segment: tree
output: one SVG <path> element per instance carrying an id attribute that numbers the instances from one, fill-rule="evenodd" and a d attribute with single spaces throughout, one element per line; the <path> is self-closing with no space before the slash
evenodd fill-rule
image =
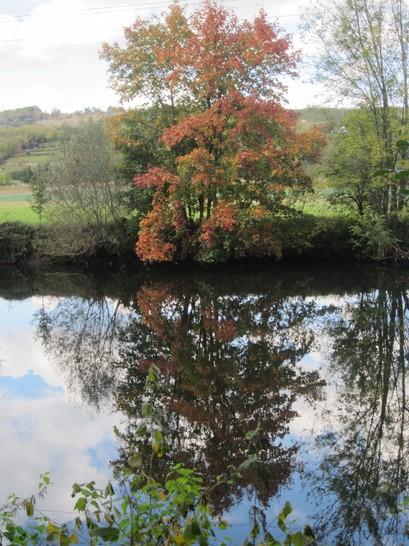
<path id="1" fill-rule="evenodd" d="M 319 45 L 320 53 L 316 61 L 318 79 L 325 81 L 330 89 L 335 90 L 351 104 L 365 107 L 370 114 L 376 137 L 379 151 L 378 167 L 385 172 L 381 180 L 382 192 L 373 211 L 387 219 L 405 206 L 408 182 L 408 178 L 401 177 L 399 181 L 389 174 L 396 167 L 397 155 L 394 143 L 407 134 L 408 116 L 408 70 L 407 66 L 408 52 L 409 13 L 404 0 L 333 0 L 326 2 L 319 0 L 306 16 L 306 27 Z"/>
<path id="2" fill-rule="evenodd" d="M 136 250 L 143 261 L 169 261 L 190 255 L 205 261 L 214 261 L 249 254 L 273 254 L 279 252 L 279 244 L 273 228 L 276 215 L 283 212 L 282 200 L 289 188 L 295 189 L 309 187 L 310 181 L 303 171 L 303 161 L 317 153 L 316 140 L 309 135 L 297 135 L 295 131 L 295 117 L 280 105 L 286 87 L 282 84 L 282 76 L 293 75 L 298 54 L 292 50 L 289 37 L 283 35 L 277 25 L 268 21 L 263 11 L 252 21 L 240 21 L 232 14 L 209 0 L 189 18 L 176 2 L 164 18 L 149 20 L 138 19 L 125 33 L 126 47 L 104 45 L 102 56 L 108 61 L 112 84 L 124 101 L 144 96 L 159 109 L 161 124 L 161 141 L 172 154 L 172 164 L 153 165 L 135 177 L 136 186 L 153 191 L 152 207 L 142 220 Z"/>
<path id="3" fill-rule="evenodd" d="M 111 117 L 107 119 L 109 137 L 115 148 L 121 155 L 121 161 L 119 167 L 119 174 L 123 181 L 124 193 L 123 191 L 124 204 L 131 218 L 131 229 L 135 230 L 135 235 L 138 231 L 140 220 L 148 213 L 152 205 L 152 190 L 148 188 L 139 188 L 132 182 L 136 173 L 142 174 L 153 166 L 167 165 L 171 169 L 173 164 L 173 155 L 160 140 L 164 122 L 163 115 L 163 107 L 152 107 L 126 111 Z"/>
<path id="4" fill-rule="evenodd" d="M 41 225 L 43 220 L 45 210 L 48 202 L 47 185 L 47 174 L 48 164 L 37 167 L 34 172 L 29 166 L 28 174 L 31 173 L 28 181 L 31 191 L 31 209 L 38 215 Z"/>
<path id="5" fill-rule="evenodd" d="M 316 493 L 320 498 L 327 496 L 327 509 L 319 509 L 320 535 L 333 543 L 347 545 L 360 543 L 383 544 L 398 544 L 406 534 L 408 526 L 408 514 L 400 509 L 400 504 L 409 487 L 408 446 L 407 428 L 408 424 L 408 320 L 409 304 L 405 282 L 397 277 L 387 277 L 377 285 L 377 290 L 362 290 L 353 302 L 347 302 L 340 308 L 337 318 L 331 318 L 329 333 L 333 341 L 329 373 L 338 378 L 338 399 L 328 414 L 328 426 L 316 442 L 320 470 L 314 477 Z"/>
<path id="6" fill-rule="evenodd" d="M 121 247 L 123 234 L 122 228 L 123 208 L 121 204 L 121 188 L 116 175 L 116 158 L 103 121 L 89 120 L 74 130 L 70 130 L 63 144 L 61 153 L 51 162 L 47 171 L 47 194 L 50 207 L 48 211 L 57 226 L 61 228 L 60 243 L 66 247 L 63 252 L 74 254 L 93 253 L 99 244 L 108 242 L 114 247 L 119 242 Z"/>
<path id="7" fill-rule="evenodd" d="M 375 176 L 378 170 L 381 152 L 371 114 L 366 109 L 352 110 L 332 132 L 324 162 L 324 173 L 332 188 L 331 201 L 337 204 L 344 205 L 362 217 L 367 208 L 376 208 L 382 196 L 383 187 L 379 185 L 379 177 Z"/>
<path id="8" fill-rule="evenodd" d="M 149 468 L 156 480 L 165 479 L 174 464 L 180 463 L 203 472 L 204 482 L 213 487 L 229 465 L 240 465 L 249 455 L 248 436 L 257 429 L 250 453 L 258 452 L 258 462 L 244 469 L 236 484 L 224 484 L 211 492 L 210 499 L 218 513 L 228 509 L 252 489 L 258 500 L 265 505 L 290 478 L 295 466 L 298 444 L 288 436 L 290 424 L 297 415 L 296 402 L 300 398 L 311 402 L 321 395 L 323 384 L 319 372 L 302 368 L 299 363 L 316 343 L 313 322 L 324 312 L 313 302 L 298 294 L 294 281 L 289 281 L 293 296 L 288 298 L 279 278 L 273 282 L 267 273 L 265 282 L 255 283 L 254 278 L 244 275 L 213 279 L 203 276 L 163 282 L 150 279 L 142 284 L 122 280 L 118 285 L 124 291 L 116 302 L 92 278 L 91 283 L 95 296 L 91 298 L 66 297 L 51 309 L 41 309 L 36 314 L 37 333 L 49 358 L 64 377 L 70 391 L 79 394 L 84 403 L 99 407 L 110 399 L 126 419 L 117 434 L 120 459 L 114 465 L 120 471 L 136 450 L 141 456 L 141 467 Z M 146 435 L 141 430 L 140 417 L 148 404 L 161 419 L 167 446 L 166 452 L 153 465 Z M 146 380 L 153 368 L 157 371 L 157 380 L 146 390 Z"/>

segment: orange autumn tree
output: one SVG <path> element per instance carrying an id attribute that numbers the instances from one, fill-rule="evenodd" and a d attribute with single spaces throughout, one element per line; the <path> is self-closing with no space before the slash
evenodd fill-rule
<path id="1" fill-rule="evenodd" d="M 311 184 L 304 171 L 304 162 L 316 155 L 320 139 L 316 134 L 296 134 L 295 117 L 280 104 L 285 90 L 281 77 L 293 75 L 299 53 L 292 51 L 290 38 L 282 34 L 277 24 L 269 22 L 263 10 L 253 21 L 241 21 L 230 12 L 210 0 L 190 16 L 176 3 L 171 6 L 168 15 L 148 20 L 139 19 L 125 31 L 126 47 L 105 44 L 102 55 L 108 61 L 112 84 L 124 101 L 143 97 L 158 108 L 162 125 L 160 141 L 172 154 L 171 165 L 155 165 L 133 179 L 137 188 L 152 191 L 152 207 L 141 221 L 136 251 L 141 260 L 152 262 L 169 261 L 190 256 L 205 261 L 216 261 L 238 256 L 279 254 L 279 246 L 275 219 L 284 213 L 283 199 L 289 190 L 303 190 Z"/>

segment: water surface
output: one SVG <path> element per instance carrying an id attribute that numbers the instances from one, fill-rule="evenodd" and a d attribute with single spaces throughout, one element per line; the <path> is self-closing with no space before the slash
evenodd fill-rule
<path id="1" fill-rule="evenodd" d="M 176 461 L 197 467 L 211 484 L 231 465 L 239 465 L 251 451 L 258 454 L 258 462 L 243 473 L 235 485 L 216 489 L 212 497 L 213 508 L 233 524 L 229 534 L 238 545 L 248 532 L 254 505 L 264 511 L 275 535 L 275 517 L 287 499 L 293 504 L 294 529 L 308 522 L 316 529 L 322 544 L 408 544 L 406 512 L 396 510 L 409 488 L 407 371 L 409 354 L 409 271 L 331 266 L 254 268 L 241 273 L 227 268 L 212 272 L 183 272 L 175 269 L 159 272 L 86 273 L 77 271 L 38 273 L 4 269 L 0 276 L 0 442 L 1 498 L 12 492 L 25 496 L 35 490 L 40 472 L 51 471 L 54 485 L 41 508 L 60 521 L 68 521 L 72 514 L 71 483 L 94 479 L 102 486 L 115 471 L 119 471 L 135 449 L 146 453 L 146 443 L 136 430 L 146 395 L 144 391 L 147 371 L 153 366 L 160 370 L 160 378 L 149 396 L 152 404 L 163 418 L 169 450 L 153 471 L 162 477 Z M 258 427 L 259 433 L 250 446 L 246 435 Z"/>

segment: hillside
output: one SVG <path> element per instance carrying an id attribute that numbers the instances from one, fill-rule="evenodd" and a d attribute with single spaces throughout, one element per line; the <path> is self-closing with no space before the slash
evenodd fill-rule
<path id="1" fill-rule="evenodd" d="M 76 126 L 85 119 L 106 117 L 115 113 L 115 109 L 109 109 L 105 112 L 97 109 L 89 109 L 79 112 L 65 114 L 55 110 L 50 114 L 42 111 L 36 106 L 22 108 L 0 112 L 0 185 L 8 185 L 17 182 L 25 182 L 30 169 L 49 161 L 60 148 L 59 143 L 69 135 L 71 128 Z"/>
<path id="2" fill-rule="evenodd" d="M 86 119 L 106 117 L 113 114 L 116 110 L 110 109 L 105 112 L 95 109 L 86 109 L 85 111 L 66 114 L 56 111 L 50 114 L 42 111 L 37 106 L 31 106 L 14 110 L 0 111 L 0 222 L 9 221 L 21 221 L 29 223 L 38 223 L 37 216 L 30 207 L 30 189 L 27 184 L 33 173 L 37 167 L 50 161 L 61 148 L 62 141 L 68 138 L 74 127 Z"/>

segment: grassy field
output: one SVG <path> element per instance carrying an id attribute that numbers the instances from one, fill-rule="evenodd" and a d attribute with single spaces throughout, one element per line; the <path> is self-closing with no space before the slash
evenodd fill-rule
<path id="1" fill-rule="evenodd" d="M 30 207 L 28 203 L 10 204 L 6 204 L 0 203 L 0 223 L 9 222 L 21 222 L 29 224 L 39 224 L 39 218 Z"/>
<path id="2" fill-rule="evenodd" d="M 305 214 L 309 214 L 315 216 L 327 218 L 332 218 L 342 216 L 340 210 L 335 207 L 330 205 L 327 201 L 321 198 L 314 199 L 310 198 L 305 204 L 302 209 Z"/>
<path id="3" fill-rule="evenodd" d="M 34 168 L 51 160 L 54 155 L 58 151 L 58 147 L 54 144 L 49 144 L 40 147 L 29 152 L 23 152 L 8 159 L 0 165 L 0 180 L 4 180 L 0 187 L 0 223 L 18 221 L 30 224 L 38 224 L 39 220 L 38 215 L 31 209 L 30 202 L 31 194 L 28 186 L 17 180 L 13 180 L 12 172 L 16 171 L 20 171 L 28 167 Z"/>
<path id="4" fill-rule="evenodd" d="M 0 223 L 11 221 L 19 221 L 31 224 L 35 224 L 39 223 L 38 217 L 30 207 L 30 199 L 31 195 L 24 185 L 13 185 L 0 187 Z"/>
<path id="5" fill-rule="evenodd" d="M 0 223 L 8 221 L 19 221 L 31 224 L 39 224 L 39 218 L 31 208 L 30 203 L 31 194 L 29 192 L 27 187 L 22 184 L 16 184 L 7 186 L 0 186 Z M 340 210 L 330 205 L 327 200 L 318 194 L 309 197 L 304 203 L 298 203 L 298 208 L 304 212 L 318 217 L 331 218 L 343 216 Z"/>

